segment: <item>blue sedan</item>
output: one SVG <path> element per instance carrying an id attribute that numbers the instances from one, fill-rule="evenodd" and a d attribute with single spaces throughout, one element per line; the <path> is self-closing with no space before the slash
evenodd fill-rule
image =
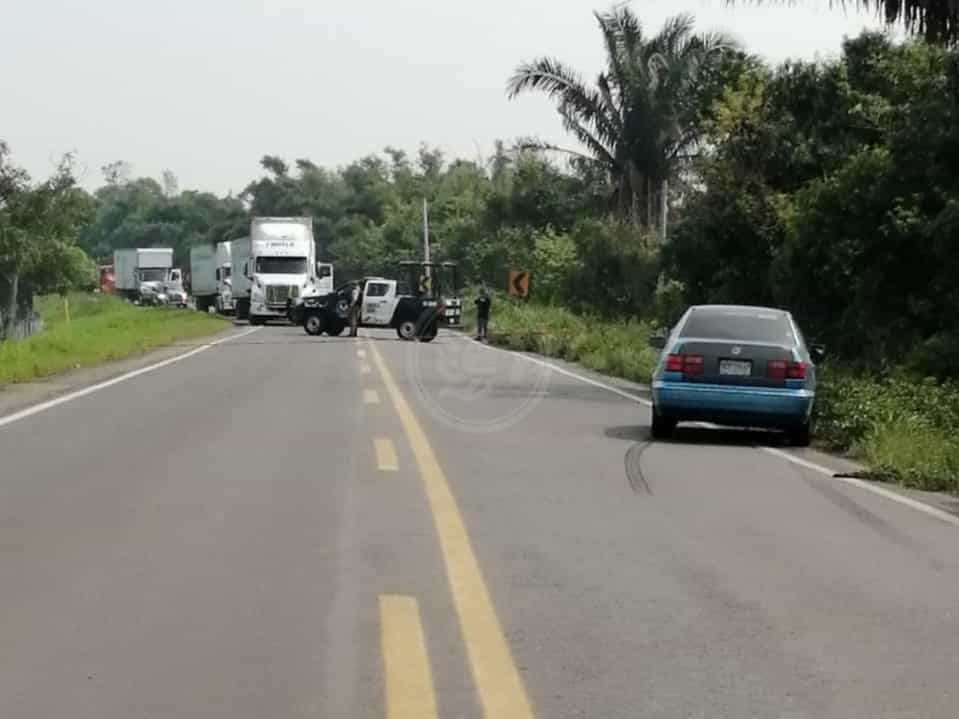
<path id="1" fill-rule="evenodd" d="M 732 305 L 697 305 L 689 308 L 668 336 L 651 338 L 651 345 L 662 351 L 652 377 L 652 433 L 654 438 L 667 438 L 681 421 L 703 421 L 726 425 L 771 428 L 785 431 L 794 445 L 807 446 L 810 441 L 810 420 L 816 388 L 816 361 L 821 361 L 825 351 L 820 345 L 809 347 L 789 312 L 773 308 Z"/>

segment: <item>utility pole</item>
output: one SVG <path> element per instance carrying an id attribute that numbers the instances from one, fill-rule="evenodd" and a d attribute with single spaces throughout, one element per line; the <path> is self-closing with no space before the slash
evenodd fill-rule
<path id="1" fill-rule="evenodd" d="M 429 237 L 428 214 L 428 204 L 425 197 L 423 200 L 423 231 L 424 253 L 424 261 L 428 263 L 430 262 L 430 248 Z"/>
<path id="2" fill-rule="evenodd" d="M 431 269 L 429 265 L 430 261 L 429 223 L 428 218 L 428 203 L 426 198 L 423 198 L 423 233 L 424 253 L 423 255 L 425 264 L 424 267 L 424 276 L 430 296 L 433 291 L 431 279 Z"/>
<path id="3" fill-rule="evenodd" d="M 660 243 L 665 244 L 667 240 L 668 203 L 668 180 L 664 178 L 661 185 L 660 210 Z"/>

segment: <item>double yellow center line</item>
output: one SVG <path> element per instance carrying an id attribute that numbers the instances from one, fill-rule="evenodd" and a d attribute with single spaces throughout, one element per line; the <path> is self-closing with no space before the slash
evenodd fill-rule
<path id="1" fill-rule="evenodd" d="M 464 522 L 448 482 L 424 432 L 376 347 L 370 344 L 369 349 L 413 452 L 432 514 L 446 568 L 449 585 L 477 691 L 486 719 L 533 719 L 533 711 L 519 672 L 514 661 L 470 541 Z M 400 659 L 386 655 L 388 716 L 392 719 L 425 719 L 434 715 L 394 712 L 403 705 L 396 693 L 408 686 L 412 692 L 432 682 L 425 664 L 427 675 L 419 674 L 419 680 L 390 674 L 400 662 L 412 662 L 407 670 L 424 660 L 416 657 Z M 411 620 L 409 605 L 396 605 L 396 599 L 381 598 L 381 614 L 386 599 L 386 607 L 395 606 L 394 616 L 407 618 L 400 622 L 405 629 L 398 630 L 395 622 L 384 625 L 384 652 L 400 649 L 407 651 L 417 631 Z M 413 705 L 422 706 L 422 699 L 412 700 Z M 416 628 L 420 622 L 416 613 Z"/>

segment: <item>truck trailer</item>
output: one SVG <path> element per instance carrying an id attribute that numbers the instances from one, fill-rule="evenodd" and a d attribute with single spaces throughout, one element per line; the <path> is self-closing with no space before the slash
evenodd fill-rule
<path id="1" fill-rule="evenodd" d="M 215 306 L 218 294 L 217 269 L 217 251 L 215 246 L 211 244 L 195 245 L 190 248 L 190 273 L 191 293 L 198 311 L 207 312 L 209 308 Z"/>

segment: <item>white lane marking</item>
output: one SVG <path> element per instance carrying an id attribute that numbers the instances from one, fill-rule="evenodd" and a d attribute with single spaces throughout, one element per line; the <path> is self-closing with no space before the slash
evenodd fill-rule
<path id="1" fill-rule="evenodd" d="M 220 344 L 244 337 L 258 330 L 258 327 L 202 345 L 192 350 L 96 384 L 74 391 L 48 401 L 40 403 L 6 416 L 0 418 L 0 428 L 52 408 L 145 374 L 186 359 Z"/>
<path id="2" fill-rule="evenodd" d="M 364 349 L 357 349 L 357 354 L 358 358 L 363 359 L 367 358 L 366 357 L 366 350 Z"/>
<path id="3" fill-rule="evenodd" d="M 463 340 L 476 344 L 482 348 L 494 351 L 503 352 L 521 357 L 530 362 L 550 369 L 550 370 L 600 388 L 630 400 L 651 407 L 651 402 L 634 394 L 624 391 L 605 383 L 574 373 L 549 362 L 518 352 L 514 352 L 490 345 L 481 343 L 464 336 Z"/>
<path id="4" fill-rule="evenodd" d="M 959 517 L 930 505 L 908 497 L 871 482 L 852 477 L 834 477 L 836 471 L 778 449 L 770 447 L 760 447 L 763 451 L 781 458 L 789 462 L 826 475 L 835 480 L 855 486 L 904 505 L 955 526 L 959 527 Z"/>
<path id="5" fill-rule="evenodd" d="M 374 448 L 377 464 L 377 468 L 381 471 L 388 471 L 393 472 L 398 471 L 398 457 L 392 440 L 388 438 L 376 438 L 374 441 Z"/>
<path id="6" fill-rule="evenodd" d="M 922 502 L 900 494 L 868 481 L 850 477 L 834 477 L 838 471 L 772 447 L 759 446 L 755 448 L 798 466 L 811 470 L 835 480 L 854 486 L 910 508 L 959 528 L 959 517 Z M 514 352 L 493 346 L 480 344 L 484 348 L 516 355 L 535 364 L 547 367 L 561 374 L 600 388 L 644 405 L 652 406 L 650 401 L 602 382 L 572 372 L 548 362 L 518 352 Z M 718 429 L 718 425 L 709 423 L 694 423 L 700 426 Z M 464 337 L 465 341 L 474 341 Z"/>
<path id="7" fill-rule="evenodd" d="M 363 394 L 363 402 L 366 404 L 379 404 L 380 402 L 379 395 L 375 389 L 364 389 Z"/>

